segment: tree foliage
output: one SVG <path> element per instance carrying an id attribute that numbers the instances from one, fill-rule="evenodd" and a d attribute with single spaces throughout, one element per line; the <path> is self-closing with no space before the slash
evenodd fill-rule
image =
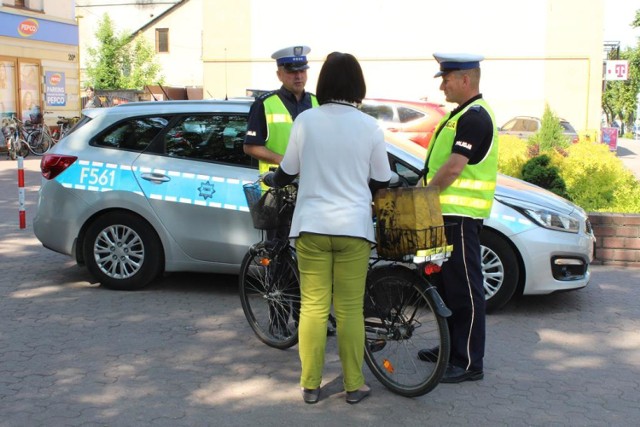
<path id="1" fill-rule="evenodd" d="M 627 47 L 624 51 L 620 53 L 620 58 L 613 57 L 617 52 L 609 52 L 609 57 L 606 59 L 620 59 L 629 61 L 629 78 L 625 81 L 605 81 L 605 87 L 602 99 L 602 107 L 607 119 L 608 123 L 612 123 L 616 119 L 620 119 L 627 130 L 632 128 L 637 115 L 637 100 L 640 89 L 640 43 L 634 48 Z M 635 17 L 630 24 L 633 28 L 640 28 L 640 10 L 637 10 Z"/>
<path id="2" fill-rule="evenodd" d="M 563 134 L 564 130 L 559 119 L 551 109 L 548 104 L 545 104 L 545 108 L 542 116 L 540 129 L 530 138 L 530 143 L 538 145 L 538 149 L 541 154 L 555 149 L 562 149 L 569 146 L 568 138 Z"/>
<path id="3" fill-rule="evenodd" d="M 109 90 L 118 89 L 142 89 L 145 85 L 161 83 L 163 79 L 160 75 L 160 67 L 155 60 L 153 47 L 142 37 L 133 38 L 129 35 L 124 33 L 116 34 L 113 22 L 107 13 L 99 23 L 95 35 L 99 46 L 87 48 L 89 58 L 86 71 L 88 78 L 88 84 L 93 86 L 97 89 Z"/>

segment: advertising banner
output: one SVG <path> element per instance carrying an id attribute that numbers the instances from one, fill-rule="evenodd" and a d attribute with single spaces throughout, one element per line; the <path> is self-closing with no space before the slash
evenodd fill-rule
<path id="1" fill-rule="evenodd" d="M 601 142 L 608 145 L 610 151 L 617 151 L 617 146 L 618 130 L 615 128 L 601 128 Z"/>
<path id="2" fill-rule="evenodd" d="M 66 106 L 65 77 L 65 72 L 47 71 L 45 73 L 45 104 L 48 106 Z"/>

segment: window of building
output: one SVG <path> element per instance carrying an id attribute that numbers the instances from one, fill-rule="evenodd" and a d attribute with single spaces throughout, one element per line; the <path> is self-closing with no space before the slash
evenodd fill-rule
<path id="1" fill-rule="evenodd" d="M 156 31 L 156 53 L 169 53 L 169 28 L 157 28 Z"/>
<path id="2" fill-rule="evenodd" d="M 29 9 L 42 12 L 44 10 L 43 7 L 43 0 L 15 0 L 14 3 L 14 7 Z"/>

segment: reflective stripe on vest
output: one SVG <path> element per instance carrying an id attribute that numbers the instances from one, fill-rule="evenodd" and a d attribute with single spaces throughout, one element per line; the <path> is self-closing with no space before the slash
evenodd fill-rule
<path id="1" fill-rule="evenodd" d="M 284 155 L 289 139 L 293 118 L 278 95 L 274 93 L 263 101 L 265 112 L 267 127 L 267 137 L 265 143 L 265 147 L 278 154 Z M 259 171 L 261 174 L 268 171 L 271 167 L 276 168 L 278 164 L 271 164 L 263 161 L 259 161 Z M 311 94 L 312 107 L 318 107 L 317 98 Z"/>
<path id="2" fill-rule="evenodd" d="M 428 169 L 427 181 L 432 180 L 440 167 L 445 164 L 449 157 L 455 140 L 458 119 L 472 106 L 479 105 L 488 112 L 494 125 L 494 132 L 491 146 L 486 155 L 478 164 L 472 165 L 467 164 L 460 175 L 448 188 L 441 192 L 440 199 L 443 214 L 451 214 L 479 218 L 485 218 L 489 217 L 493 201 L 497 179 L 498 135 L 495 126 L 494 114 L 483 99 L 478 99 L 447 121 L 435 140 L 431 141 L 427 158 L 429 162 Z M 437 144 L 438 150 L 432 153 L 431 151 Z M 449 118 L 447 114 L 439 126 Z"/>

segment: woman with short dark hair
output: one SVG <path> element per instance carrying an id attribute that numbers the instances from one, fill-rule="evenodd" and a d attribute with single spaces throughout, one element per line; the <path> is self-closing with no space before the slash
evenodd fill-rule
<path id="1" fill-rule="evenodd" d="M 362 373 L 365 336 L 363 310 L 363 299 L 371 245 L 375 241 L 371 208 L 373 191 L 388 186 L 391 175 L 383 133 L 375 119 L 363 113 L 357 107 L 366 94 L 366 85 L 360 65 L 354 56 L 346 53 L 333 52 L 327 57 L 320 72 L 317 88 L 318 108 L 306 110 L 298 116 L 293 125 L 288 146 L 279 168 L 264 177 L 265 184 L 273 186 L 284 186 L 299 175 L 298 198 L 292 221 L 290 237 L 295 239 L 301 282 L 301 311 L 299 325 L 299 352 L 302 370 L 300 382 L 305 403 L 316 403 L 319 399 L 324 363 L 327 319 L 333 302 L 337 326 L 337 337 L 347 403 L 357 403 L 371 393 Z"/>

